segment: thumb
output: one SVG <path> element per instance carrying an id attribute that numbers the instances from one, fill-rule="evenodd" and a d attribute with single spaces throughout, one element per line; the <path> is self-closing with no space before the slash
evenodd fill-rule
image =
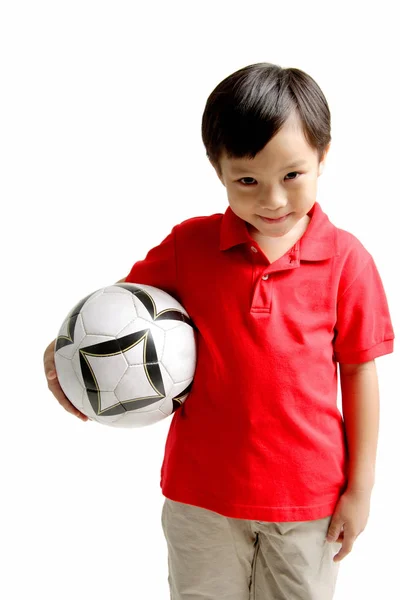
<path id="1" fill-rule="evenodd" d="M 328 542 L 333 542 L 337 540 L 340 534 L 342 526 L 342 523 L 336 520 L 332 520 L 329 527 L 326 538 Z"/>
<path id="2" fill-rule="evenodd" d="M 50 380 L 52 380 L 56 378 L 57 376 L 55 370 L 50 370 L 47 374 L 47 378 Z"/>

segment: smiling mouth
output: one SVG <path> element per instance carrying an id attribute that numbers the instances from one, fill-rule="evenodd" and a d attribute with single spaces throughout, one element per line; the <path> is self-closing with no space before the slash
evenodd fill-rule
<path id="1" fill-rule="evenodd" d="M 292 213 L 287 213 L 289 214 L 284 215 L 281 217 L 276 218 L 264 217 L 260 215 L 259 215 L 263 220 L 272 221 L 281 221 L 290 215 Z"/>

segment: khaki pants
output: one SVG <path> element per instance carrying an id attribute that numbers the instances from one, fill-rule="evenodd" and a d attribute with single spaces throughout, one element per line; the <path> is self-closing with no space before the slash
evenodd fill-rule
<path id="1" fill-rule="evenodd" d="M 339 542 L 330 543 L 325 540 L 331 517 L 310 521 L 284 522 L 265 522 L 224 517 L 218 513 L 165 498 L 162 513 L 162 525 L 168 548 L 169 581 L 171 600 L 332 600 L 340 563 L 333 563 L 333 557 L 342 546 Z"/>

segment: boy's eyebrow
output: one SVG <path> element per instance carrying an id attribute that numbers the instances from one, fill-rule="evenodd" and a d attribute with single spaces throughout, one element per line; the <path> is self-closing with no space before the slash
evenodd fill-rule
<path id="1" fill-rule="evenodd" d="M 307 163 L 307 161 L 303 159 L 304 160 L 299 160 L 288 165 L 282 168 L 282 170 L 288 169 L 291 168 L 296 168 L 302 166 Z M 240 172 L 244 171 L 249 170 L 250 167 L 240 166 L 236 165 L 238 166 L 232 166 L 231 171 L 234 172 Z"/>

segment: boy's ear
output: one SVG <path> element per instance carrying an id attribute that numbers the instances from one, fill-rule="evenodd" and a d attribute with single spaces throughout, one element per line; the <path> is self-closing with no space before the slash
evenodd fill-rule
<path id="1" fill-rule="evenodd" d="M 326 160 L 330 147 L 330 142 L 326 148 L 319 164 L 318 171 L 318 175 L 319 177 L 322 173 L 324 169 Z"/>

